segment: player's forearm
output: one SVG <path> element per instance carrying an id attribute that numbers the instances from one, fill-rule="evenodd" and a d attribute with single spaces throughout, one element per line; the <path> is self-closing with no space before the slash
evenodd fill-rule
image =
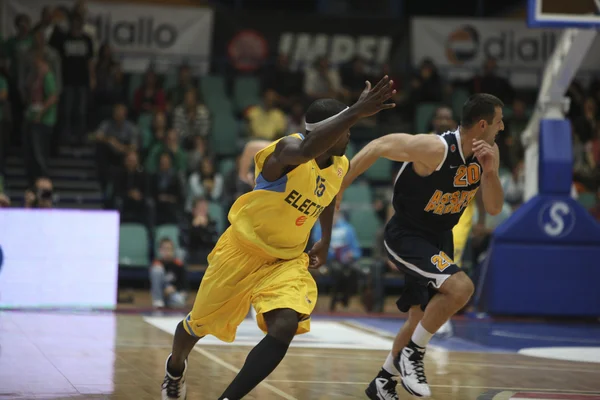
<path id="1" fill-rule="evenodd" d="M 504 195 L 502 186 L 497 171 L 484 173 L 482 181 L 482 196 L 483 202 L 486 212 L 492 215 L 498 215 L 502 210 L 504 202 Z"/>
<path id="2" fill-rule="evenodd" d="M 335 210 L 335 206 L 336 202 L 335 197 L 330 205 L 325 208 L 319 217 L 319 221 L 321 228 L 321 239 L 322 243 L 329 244 L 331 239 L 332 229 Z"/>
<path id="3" fill-rule="evenodd" d="M 351 161 L 349 170 L 344 178 L 341 189 L 344 190 L 352 184 L 356 178 L 363 174 L 368 169 L 374 164 L 381 155 L 380 146 L 377 140 L 375 140 L 366 145 L 361 151 L 359 151 Z"/>
<path id="4" fill-rule="evenodd" d="M 325 153 L 348 132 L 351 127 L 361 118 L 360 115 L 353 106 L 332 120 L 322 125 L 318 126 L 315 130 L 310 132 L 302 143 L 301 148 L 303 156 L 308 160 L 313 159 Z"/>
<path id="5" fill-rule="evenodd" d="M 478 211 L 478 216 L 476 224 L 485 225 L 486 215 L 485 207 L 481 190 L 478 190 L 475 197 L 476 207 Z"/>

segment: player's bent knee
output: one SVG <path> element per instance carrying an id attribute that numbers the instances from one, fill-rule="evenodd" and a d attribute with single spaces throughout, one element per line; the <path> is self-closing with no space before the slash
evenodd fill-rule
<path id="1" fill-rule="evenodd" d="M 472 281 L 467 275 L 467 274 L 462 271 L 453 275 L 446 280 L 442 285 L 439 290 L 440 292 L 449 296 L 456 299 L 457 302 L 466 302 L 473 294 L 475 289 L 474 285 Z"/>
<path id="2" fill-rule="evenodd" d="M 264 316 L 267 327 L 268 334 L 283 342 L 290 343 L 296 333 L 298 328 L 298 316 L 297 312 L 291 309 L 277 309 L 264 314 Z"/>

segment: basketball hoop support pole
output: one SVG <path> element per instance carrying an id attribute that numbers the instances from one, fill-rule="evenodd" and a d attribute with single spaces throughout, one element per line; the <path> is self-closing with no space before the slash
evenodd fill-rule
<path id="1" fill-rule="evenodd" d="M 538 141 L 540 130 L 540 123 L 542 119 L 564 119 L 570 105 L 569 99 L 565 95 L 580 66 L 588 52 L 596 37 L 597 33 L 596 29 L 585 29 L 567 28 L 563 33 L 551 57 L 548 61 L 544 72 L 542 84 L 534 112 L 522 136 L 522 142 L 525 149 L 525 200 L 528 200 L 538 193 Z"/>

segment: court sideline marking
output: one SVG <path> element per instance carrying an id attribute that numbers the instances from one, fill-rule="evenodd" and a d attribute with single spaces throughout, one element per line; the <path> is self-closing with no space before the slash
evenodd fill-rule
<path id="1" fill-rule="evenodd" d="M 600 394 L 598 391 L 574 390 L 561 389 L 527 388 L 515 388 L 499 387 L 477 386 L 453 385 L 441 385 L 429 384 L 430 387 L 447 388 L 483 389 L 496 390 L 526 392 L 558 393 L 571 393 L 596 395 Z M 369 385 L 371 382 L 327 381 L 301 380 L 269 380 L 269 382 L 280 383 L 290 383 L 313 384 L 328 384 L 351 385 Z"/>
<path id="2" fill-rule="evenodd" d="M 230 364 L 222 359 L 208 351 L 199 347 L 200 346 L 195 346 L 193 349 L 207 358 L 236 374 L 241 370 Z M 274 386 L 263 380 L 258 386 L 262 386 L 267 389 L 283 398 L 287 400 L 297 400 L 296 398 L 286 393 Z"/>

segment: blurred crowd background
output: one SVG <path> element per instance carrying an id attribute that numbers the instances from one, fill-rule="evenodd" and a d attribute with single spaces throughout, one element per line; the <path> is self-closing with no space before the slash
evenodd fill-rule
<path id="1" fill-rule="evenodd" d="M 462 104 L 471 93 L 491 92 L 505 102 L 505 131 L 497 137 L 501 153 L 501 174 L 505 192 L 505 211 L 474 228 L 463 266 L 473 270 L 485 255 L 485 243 L 491 231 L 522 204 L 524 179 L 523 149 L 520 139 L 534 106 L 543 68 L 537 64 L 529 68 L 512 63 L 503 53 L 477 55 L 477 62 L 453 67 L 438 65 L 444 45 L 438 49 L 414 48 L 419 42 L 413 36 L 416 27 L 409 29 L 411 17 L 435 15 L 466 19 L 480 17 L 522 22 L 524 2 L 493 3 L 480 1 L 447 2 L 437 1 L 334 0 L 326 1 L 221 1 L 208 3 L 179 0 L 176 5 L 214 9 L 211 58 L 202 60 L 183 54 L 170 63 L 145 52 L 134 69 L 88 9 L 86 1 L 51 3 L 34 15 L 14 13 L 13 26 L 2 29 L 12 33 L 1 38 L 0 111 L 0 204 L 9 207 L 115 209 L 121 214 L 120 262 L 124 287 L 138 279 L 151 288 L 154 306 L 181 305 L 190 286 L 198 283 L 211 248 L 228 224 L 227 213 L 234 200 L 252 188 L 240 173 L 240 157 L 245 144 L 253 139 L 274 140 L 293 132 L 303 132 L 304 112 L 312 100 L 332 96 L 350 105 L 358 98 L 367 80 L 376 81 L 386 73 L 395 80 L 397 107 L 362 122 L 352 130 L 349 159 L 367 142 L 383 134 L 401 132 L 438 134 L 457 127 Z M 360 292 L 366 310 L 382 310 L 384 293 L 402 286 L 402 277 L 385 264 L 380 232 L 390 214 L 391 186 L 398 166 L 382 159 L 346 192 L 343 210 L 337 215 L 329 267 L 314 272 L 324 290 L 332 293 L 330 309 L 347 304 L 352 295 Z M 600 219 L 600 71 L 587 71 L 569 87 L 574 159 L 575 194 L 584 207 Z M 330 45 L 345 34 L 351 50 Z M 272 32 L 255 31 L 266 21 L 273 21 Z M 330 29 L 322 35 L 329 44 L 319 48 L 319 29 Z M 342 15 L 346 17 L 344 25 L 326 22 Z M 267 46 L 272 35 L 278 36 L 278 46 Z M 288 23 L 306 28 L 295 33 Z M 312 38 L 301 38 L 301 32 L 315 33 Z M 154 7 L 168 2 L 152 1 Z M 312 237 L 319 238 L 318 226 Z"/>

